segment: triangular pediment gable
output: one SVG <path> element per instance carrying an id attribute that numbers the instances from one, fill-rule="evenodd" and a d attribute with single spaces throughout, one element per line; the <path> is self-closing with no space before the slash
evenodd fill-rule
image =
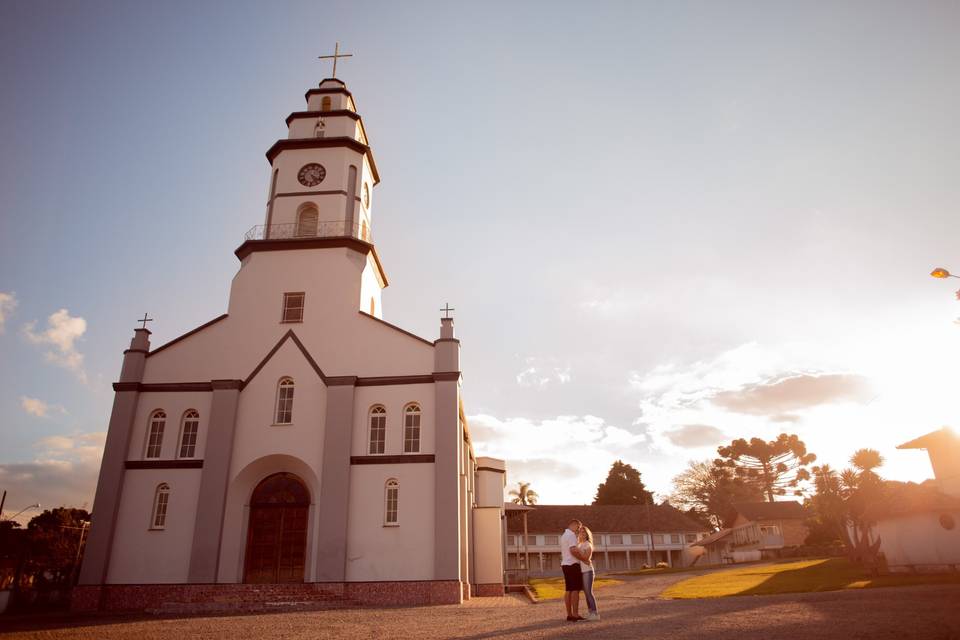
<path id="1" fill-rule="evenodd" d="M 325 384 L 329 385 L 329 379 L 300 340 L 292 329 L 287 331 L 246 378 L 242 382 L 241 388 L 246 387 L 257 375 L 289 339 L 292 341 L 302 354 L 311 367 Z"/>

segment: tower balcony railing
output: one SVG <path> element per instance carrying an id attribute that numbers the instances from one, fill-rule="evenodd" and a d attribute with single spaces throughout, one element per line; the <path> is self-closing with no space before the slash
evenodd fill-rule
<path id="1" fill-rule="evenodd" d="M 244 236 L 245 241 L 254 240 L 274 240 L 320 238 L 352 237 L 372 243 L 372 235 L 368 226 L 364 223 L 353 223 L 343 220 L 335 220 L 333 221 L 302 221 L 298 223 L 290 223 L 267 225 L 257 225 L 251 228 Z"/>

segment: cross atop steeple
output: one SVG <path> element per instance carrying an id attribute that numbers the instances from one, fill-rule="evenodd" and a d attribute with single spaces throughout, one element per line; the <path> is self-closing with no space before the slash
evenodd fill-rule
<path id="1" fill-rule="evenodd" d="M 336 79 L 336 74 L 337 62 L 338 58 L 352 57 L 353 54 L 339 54 L 339 42 L 336 42 L 335 47 L 335 53 L 332 55 L 328 55 L 318 56 L 318 59 L 333 59 L 333 64 L 332 77 Z"/>
<path id="2" fill-rule="evenodd" d="M 455 308 L 453 308 L 449 307 L 449 303 L 445 303 L 445 307 L 440 309 L 440 311 L 444 312 L 444 317 L 446 318 L 450 318 L 450 313 L 451 311 L 455 311 Z"/>
<path id="3" fill-rule="evenodd" d="M 148 318 L 148 314 L 146 313 L 145 313 L 143 318 L 138 320 L 139 323 L 142 323 L 142 329 L 146 329 L 146 323 L 154 320 L 152 318 Z"/>

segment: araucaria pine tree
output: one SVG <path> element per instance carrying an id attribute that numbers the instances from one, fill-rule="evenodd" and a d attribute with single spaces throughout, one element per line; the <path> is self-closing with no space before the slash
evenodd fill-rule
<path id="1" fill-rule="evenodd" d="M 808 453 L 804 443 L 794 434 L 781 434 L 777 439 L 769 442 L 758 438 L 734 440 L 729 446 L 722 446 L 717 449 L 720 457 L 715 464 L 731 468 L 737 476 L 745 481 L 756 484 L 770 502 L 774 501 L 776 496 L 786 495 L 790 491 L 799 495 L 799 483 L 810 479 L 810 473 L 805 467 L 816 460 L 816 455 Z"/>

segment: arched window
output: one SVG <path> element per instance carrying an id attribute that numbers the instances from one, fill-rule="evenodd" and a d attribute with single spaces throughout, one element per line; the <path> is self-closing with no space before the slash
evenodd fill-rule
<path id="1" fill-rule="evenodd" d="M 193 458 L 195 455 L 199 424 L 199 413 L 195 410 L 190 409 L 184 415 L 182 423 L 179 454 L 178 458 Z"/>
<path id="2" fill-rule="evenodd" d="M 361 226 L 361 239 L 365 241 L 369 241 L 369 231 L 367 222 L 363 219 Z"/>
<path id="3" fill-rule="evenodd" d="M 330 96 L 323 96 L 321 103 L 321 111 L 331 111 L 332 101 Z"/>
<path id="4" fill-rule="evenodd" d="M 164 529 L 169 500 L 170 488 L 166 483 L 162 483 L 156 487 L 151 520 L 151 529 Z"/>
<path id="5" fill-rule="evenodd" d="M 372 296 L 370 299 L 369 312 L 370 315 L 375 315 L 375 300 Z"/>
<path id="6" fill-rule="evenodd" d="M 368 454 L 383 454 L 385 451 L 386 411 L 384 407 L 380 406 L 375 406 L 370 410 L 369 421 L 369 441 Z"/>
<path id="7" fill-rule="evenodd" d="M 399 526 L 398 512 L 399 492 L 399 482 L 395 479 L 389 479 L 385 485 L 384 526 Z"/>
<path id="8" fill-rule="evenodd" d="M 279 380 L 275 416 L 275 424 L 279 425 L 292 423 L 292 412 L 294 392 L 294 381 L 290 378 L 286 377 Z"/>
<path id="9" fill-rule="evenodd" d="M 299 209 L 295 233 L 295 237 L 313 237 L 317 236 L 318 230 L 318 211 L 314 205 L 305 205 Z"/>
<path id="10" fill-rule="evenodd" d="M 421 410 L 419 405 L 415 403 L 411 403 L 404 408 L 404 453 L 416 453 L 420 451 L 420 440 Z"/>
<path id="11" fill-rule="evenodd" d="M 162 442 L 166 418 L 165 411 L 159 410 L 153 413 L 150 418 L 145 458 L 159 458 L 161 453 Z"/>

